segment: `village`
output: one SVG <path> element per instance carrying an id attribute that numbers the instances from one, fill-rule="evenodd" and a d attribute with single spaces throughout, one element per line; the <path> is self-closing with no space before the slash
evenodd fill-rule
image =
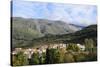
<path id="1" fill-rule="evenodd" d="M 19 51 L 20 52 L 23 52 L 23 54 L 28 55 L 26 56 L 30 59 L 33 53 L 39 53 L 41 56 L 42 53 L 46 53 L 47 48 L 50 49 L 54 48 L 53 49 L 61 48 L 66 51 L 66 47 L 70 44 L 59 43 L 61 44 L 56 44 L 46 45 L 40 46 L 36 48 L 16 48 L 12 51 L 12 55 L 17 55 Z M 85 50 L 85 46 L 80 44 L 75 44 L 81 49 L 79 50 L 84 51 Z"/>

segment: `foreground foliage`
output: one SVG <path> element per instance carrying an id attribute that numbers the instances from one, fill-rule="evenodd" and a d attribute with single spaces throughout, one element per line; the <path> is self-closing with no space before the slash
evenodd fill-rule
<path id="1" fill-rule="evenodd" d="M 85 43 L 84 41 L 85 47 L 86 47 L 84 51 L 80 50 L 78 46 L 74 43 L 69 43 L 69 45 L 67 45 L 66 49 L 62 48 L 57 47 L 59 48 L 48 48 L 46 49 L 46 53 L 40 53 L 42 54 L 37 53 L 33 53 L 30 59 L 25 55 L 21 52 L 20 52 L 16 55 L 12 55 L 12 65 L 15 66 L 31 65 L 46 64 L 51 64 L 62 63 L 66 63 L 79 62 L 92 61 L 96 61 L 97 59 L 97 47 L 94 46 L 94 41 L 91 39 L 85 39 Z"/>

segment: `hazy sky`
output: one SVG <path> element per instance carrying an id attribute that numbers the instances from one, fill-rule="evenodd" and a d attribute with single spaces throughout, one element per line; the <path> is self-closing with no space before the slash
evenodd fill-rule
<path id="1" fill-rule="evenodd" d="M 32 18 L 46 19 L 53 20 L 59 20 L 64 21 L 68 23 L 79 24 L 77 25 L 82 25 L 86 26 L 92 24 L 96 24 L 97 22 L 97 7 L 94 5 L 82 5 L 68 4 L 54 3 L 42 2 L 26 1 L 13 0 L 13 4 L 12 8 L 13 14 L 12 13 L 13 17 L 17 17 Z"/>

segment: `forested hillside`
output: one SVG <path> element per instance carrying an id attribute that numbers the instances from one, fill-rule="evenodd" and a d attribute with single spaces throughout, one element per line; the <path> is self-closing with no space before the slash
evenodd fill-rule
<path id="1" fill-rule="evenodd" d="M 12 21 L 12 47 L 29 47 L 33 46 L 44 45 L 53 43 L 57 43 L 61 42 L 66 43 L 82 43 L 82 44 L 84 43 L 84 39 L 89 38 L 94 39 L 92 40 L 97 41 L 97 25 L 91 25 L 87 27 L 83 28 L 82 27 L 71 24 L 67 24 L 63 22 L 59 21 L 54 21 L 39 19 L 28 19 L 17 17 L 15 18 L 13 18 Z M 95 45 L 97 44 L 96 42 Z"/>
<path id="2" fill-rule="evenodd" d="M 29 41 L 33 40 L 34 38 L 38 38 L 45 37 L 47 34 L 47 36 L 52 35 L 61 35 L 71 33 L 73 33 L 77 31 L 82 29 L 82 27 L 77 25 L 72 24 L 68 24 L 64 22 L 60 21 L 55 21 L 43 19 L 31 19 L 27 18 L 26 20 L 26 18 L 16 17 L 12 17 L 12 42 L 13 46 L 21 46 L 28 45 Z"/>

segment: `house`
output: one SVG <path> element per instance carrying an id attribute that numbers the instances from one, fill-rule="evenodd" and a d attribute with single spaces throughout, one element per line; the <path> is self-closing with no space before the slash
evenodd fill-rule
<path id="1" fill-rule="evenodd" d="M 30 48 L 28 49 L 26 49 L 23 51 L 25 55 L 28 55 L 26 56 L 30 59 L 33 53 L 34 53 L 32 49 Z"/>
<path id="2" fill-rule="evenodd" d="M 12 55 L 16 55 L 17 53 L 17 51 L 13 51 L 12 54 Z"/>
<path id="3" fill-rule="evenodd" d="M 13 52 L 12 50 L 12 55 L 18 54 L 18 52 L 22 51 L 22 48 L 15 48 Z"/>
<path id="4" fill-rule="evenodd" d="M 59 46 L 59 48 L 66 48 L 66 44 L 60 43 Z"/>
<path id="5" fill-rule="evenodd" d="M 21 48 L 15 48 L 15 51 L 21 51 L 23 49 Z"/>
<path id="6" fill-rule="evenodd" d="M 58 46 L 58 44 L 54 44 L 52 48 L 57 48 Z"/>
<path id="7" fill-rule="evenodd" d="M 80 44 L 77 44 L 77 45 L 80 49 L 80 50 L 84 51 L 85 50 L 85 46 Z"/>

